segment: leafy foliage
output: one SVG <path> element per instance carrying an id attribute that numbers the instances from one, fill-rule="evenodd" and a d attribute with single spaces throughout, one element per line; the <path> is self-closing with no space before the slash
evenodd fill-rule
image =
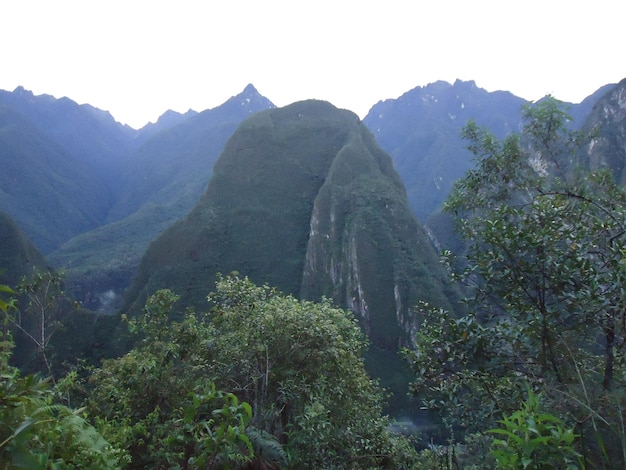
<path id="1" fill-rule="evenodd" d="M 15 310 L 3 316 L 8 328 L 13 334 L 16 341 L 16 355 L 18 356 L 14 362 L 22 371 L 43 372 L 49 376 L 54 383 L 54 375 L 60 371 L 60 364 L 63 359 L 76 359 L 63 353 L 57 356 L 53 339 L 60 330 L 65 327 L 66 320 L 71 316 L 77 305 L 65 295 L 62 276 L 54 271 L 35 268 L 28 275 L 23 277 L 15 292 L 16 298 L 16 306 Z M 89 325 L 71 325 L 70 330 L 84 334 L 88 334 L 90 329 Z M 80 343 L 76 340 L 75 345 Z"/>
<path id="2" fill-rule="evenodd" d="M 400 468 L 408 464 L 411 452 L 407 442 L 387 432 L 388 421 L 381 416 L 382 395 L 365 371 L 362 356 L 366 344 L 362 333 L 351 314 L 331 306 L 327 299 L 318 304 L 279 294 L 268 286 L 257 287 L 248 280 L 228 277 L 218 280 L 216 292 L 209 297 L 214 304 L 216 337 L 212 345 L 215 352 L 215 372 L 218 382 L 252 404 L 254 412 L 253 423 L 255 427 L 274 435 L 285 447 L 291 468 L 356 468 L 385 467 Z"/>
<path id="3" fill-rule="evenodd" d="M 17 368 L 8 365 L 14 343 L 10 335 L 6 330 L 0 335 L 0 460 L 3 468 L 28 468 L 37 469 L 60 468 L 93 468 L 112 469 L 119 468 L 125 460 L 124 453 L 112 447 L 95 428 L 85 420 L 82 409 L 74 410 L 58 403 L 55 390 L 49 386 L 49 381 L 30 376 L 22 377 Z M 9 315 L 12 308 L 11 302 L 1 301 L 0 308 L 5 315 Z M 0 286 L 0 292 L 13 293 L 5 286 Z"/>
<path id="4" fill-rule="evenodd" d="M 147 301 L 145 316 L 129 321 L 131 328 L 144 337 L 137 347 L 121 358 L 107 361 L 92 375 L 88 409 L 110 430 L 109 439 L 130 453 L 133 467 L 175 465 L 197 468 L 240 465 L 253 457 L 255 464 L 285 468 L 357 468 L 380 467 L 401 468 L 408 465 L 413 454 L 408 441 L 387 431 L 388 420 L 381 415 L 382 395 L 365 371 L 361 355 L 366 344 L 358 325 L 349 313 L 331 306 L 329 300 L 321 303 L 302 302 L 266 286 L 258 287 L 246 278 L 231 276 L 218 279 L 216 291 L 208 297 L 214 306 L 209 315 L 187 311 L 180 321 L 170 322 L 169 317 L 177 297 L 168 291 L 159 291 Z"/>
<path id="5" fill-rule="evenodd" d="M 6 300 L 0 298 L 0 309 L 6 316 L 11 309 L 15 308 L 15 299 L 13 298 Z M 0 285 L 0 293 L 14 295 L 15 291 L 9 287 L 5 285 Z"/>
<path id="6" fill-rule="evenodd" d="M 567 117 L 556 100 L 549 98 L 525 110 L 526 124 L 522 137 L 512 135 L 501 141 L 471 123 L 465 129 L 465 136 L 478 159 L 477 164 L 456 186 L 446 208 L 459 215 L 460 229 L 468 244 L 464 259 L 456 265 L 465 269 L 455 274 L 471 291 L 470 314 L 460 318 L 429 307 L 421 309 L 424 320 L 415 349 L 407 354 L 416 372 L 415 391 L 424 392 L 428 406 L 447 410 L 450 425 L 477 430 L 506 413 L 515 413 L 529 383 L 532 390 L 542 390 L 549 412 L 563 417 L 568 426 L 576 424 L 583 439 L 578 444 L 588 466 L 624 458 L 618 453 L 608 457 L 606 439 L 619 444 L 612 449 L 624 448 L 621 421 L 623 366 L 621 359 L 626 335 L 623 325 L 626 240 L 626 191 L 615 184 L 610 173 L 603 172 L 585 173 L 576 169 L 572 159 L 578 147 L 587 140 L 567 129 Z M 445 253 L 450 265 L 455 266 L 451 253 Z M 436 352 L 427 357 L 428 347 Z"/>
<path id="7" fill-rule="evenodd" d="M 110 432 L 110 440 L 128 451 L 132 459 L 131 468 L 178 466 L 193 468 L 219 468 L 247 461 L 252 453 L 251 444 L 244 431 L 251 418 L 251 407 L 246 403 L 241 403 L 236 396 L 216 389 L 209 374 L 211 357 L 207 344 L 214 331 L 210 325 L 199 320 L 190 310 L 181 322 L 169 323 L 168 315 L 177 297 L 169 291 L 163 290 L 152 296 L 147 303 L 145 316 L 130 322 L 130 329 L 145 336 L 138 346 L 123 357 L 105 361 L 101 369 L 95 371 L 90 380 L 94 387 L 88 397 L 88 408 Z"/>
<path id="8" fill-rule="evenodd" d="M 507 469 L 536 469 L 551 468 L 578 469 L 581 455 L 572 447 L 577 437 L 572 429 L 565 426 L 561 419 L 541 410 L 541 397 L 529 390 L 527 399 L 521 409 L 502 419 L 499 427 L 489 431 L 500 437 L 494 440 L 491 453 L 495 456 L 498 468 Z"/>

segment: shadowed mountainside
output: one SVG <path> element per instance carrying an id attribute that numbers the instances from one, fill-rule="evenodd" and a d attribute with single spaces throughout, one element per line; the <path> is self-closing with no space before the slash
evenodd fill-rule
<path id="1" fill-rule="evenodd" d="M 105 224 L 70 240 L 50 255 L 49 260 L 66 271 L 68 288 L 86 305 L 93 309 L 110 310 L 116 307 L 123 291 L 127 288 L 148 245 L 167 227 L 187 214 L 196 204 L 206 188 L 215 163 L 226 141 L 243 120 L 256 112 L 274 107 L 272 103 L 261 95 L 251 84 L 239 94 L 232 97 L 220 106 L 197 114 L 175 115 L 155 126 L 163 128 L 133 152 L 119 172 L 117 186 L 117 197 L 109 210 Z M 114 301 L 102 302 L 105 297 Z"/>
<path id="2" fill-rule="evenodd" d="M 9 214 L 43 253 L 48 253 L 65 241 L 80 233 L 97 227 L 106 217 L 110 195 L 99 174 L 88 162 L 70 153 L 38 128 L 34 123 L 11 108 L 0 106 L 0 194 L 0 209 Z"/>
<path id="3" fill-rule="evenodd" d="M 15 288 L 21 281 L 23 277 L 32 274 L 34 268 L 38 268 L 44 270 L 49 268 L 44 258 L 34 245 L 28 240 L 17 225 L 7 214 L 0 212 L 0 284 Z"/>

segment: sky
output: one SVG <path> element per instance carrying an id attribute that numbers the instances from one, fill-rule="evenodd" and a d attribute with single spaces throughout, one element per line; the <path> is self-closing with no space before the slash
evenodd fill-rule
<path id="1" fill-rule="evenodd" d="M 561 100 L 578 103 L 604 85 L 626 78 L 625 43 L 626 1 L 620 0 L 322 0 L 0 0 L 0 89 L 12 91 L 19 85 L 35 93 L 69 98 L 110 112 L 117 121 L 139 129 L 169 109 L 181 112 L 213 108 L 242 91 L 249 82 L 278 107 L 309 98 L 324 99 L 338 107 L 350 109 L 363 118 L 377 101 L 398 97 L 416 87 L 439 81 L 472 80 L 487 91 L 506 90 L 533 102 L 549 93 Z"/>

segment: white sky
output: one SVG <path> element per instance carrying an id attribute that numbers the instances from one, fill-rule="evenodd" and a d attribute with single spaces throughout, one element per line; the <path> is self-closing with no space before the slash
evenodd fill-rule
<path id="1" fill-rule="evenodd" d="M 279 106 L 314 97 L 353 111 L 363 117 L 377 101 L 397 97 L 413 88 L 439 80 L 475 80 L 478 86 L 490 91 L 505 90 L 532 101 L 550 93 L 564 101 L 579 102 L 602 86 L 626 78 L 626 2 L 622 0 L 308 0 L 72 0 L 0 0 L 0 89 L 11 91 L 20 85 L 36 93 L 63 96 L 107 110 L 119 121 L 138 128 L 170 109 L 183 112 L 191 108 L 198 111 L 217 106 L 252 82 L 261 93 Z"/>

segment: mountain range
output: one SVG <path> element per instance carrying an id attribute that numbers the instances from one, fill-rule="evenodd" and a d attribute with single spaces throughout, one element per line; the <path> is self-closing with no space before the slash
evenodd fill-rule
<path id="1" fill-rule="evenodd" d="M 0 175 L 0 209 L 10 215 L 53 265 L 65 271 L 69 290 L 87 306 L 95 310 L 110 310 L 120 305 L 122 293 L 129 286 L 140 260 L 151 241 L 166 228 L 189 212 L 206 189 L 214 164 L 227 140 L 243 120 L 256 112 L 275 107 L 250 84 L 222 105 L 199 113 L 191 110 L 184 114 L 166 111 L 157 122 L 136 130 L 117 123 L 110 114 L 87 105 L 79 105 L 67 98 L 57 99 L 47 95 L 36 96 L 20 87 L 12 92 L 0 91 L 0 149 L 4 170 Z M 498 137 L 519 129 L 524 100 L 507 92 L 486 92 L 474 83 L 457 80 L 454 84 L 437 82 L 411 90 L 400 97 L 376 103 L 363 120 L 383 150 L 389 153 L 406 189 L 410 208 L 422 223 L 438 227 L 437 214 L 454 181 L 472 166 L 472 158 L 460 136 L 460 130 L 469 118 L 488 128 Z M 599 96 L 612 86 L 607 85 L 578 105 L 569 105 L 576 125 L 580 125 Z M 103 294 L 117 301 L 103 303 Z"/>
<path id="2" fill-rule="evenodd" d="M 140 259 L 148 245 L 162 230 L 183 216 L 194 206 L 205 189 L 214 164 L 226 140 L 246 117 L 260 110 L 275 107 L 250 85 L 219 107 L 199 113 L 189 112 L 183 115 L 172 112 L 165 113 L 157 122 L 137 131 L 115 122 L 109 114 L 86 105 L 79 105 L 66 98 L 58 100 L 47 95 L 36 96 L 20 87 L 12 93 L 0 91 L 0 157 L 4 170 L 0 175 L 0 210 L 5 210 L 22 228 L 27 235 L 55 266 L 65 271 L 69 291 L 92 309 L 113 308 L 116 302 L 102 304 L 103 294 L 117 298 L 129 284 Z"/>
<path id="3" fill-rule="evenodd" d="M 441 81 L 412 89 L 398 98 L 382 101 L 373 106 L 363 122 L 371 130 L 380 146 L 392 156 L 395 167 L 401 176 L 407 189 L 410 207 L 421 222 L 426 223 L 431 215 L 438 212 L 450 191 L 454 182 L 465 174 L 473 165 L 473 157 L 461 136 L 461 131 L 470 119 L 487 129 L 499 139 L 510 133 L 522 131 L 522 109 L 528 102 L 506 91 L 489 92 L 480 88 L 472 81 L 457 81 L 453 84 Z M 580 128 L 596 101 L 614 86 L 606 85 L 579 104 L 568 104 L 568 112 L 572 118 L 572 128 Z"/>

